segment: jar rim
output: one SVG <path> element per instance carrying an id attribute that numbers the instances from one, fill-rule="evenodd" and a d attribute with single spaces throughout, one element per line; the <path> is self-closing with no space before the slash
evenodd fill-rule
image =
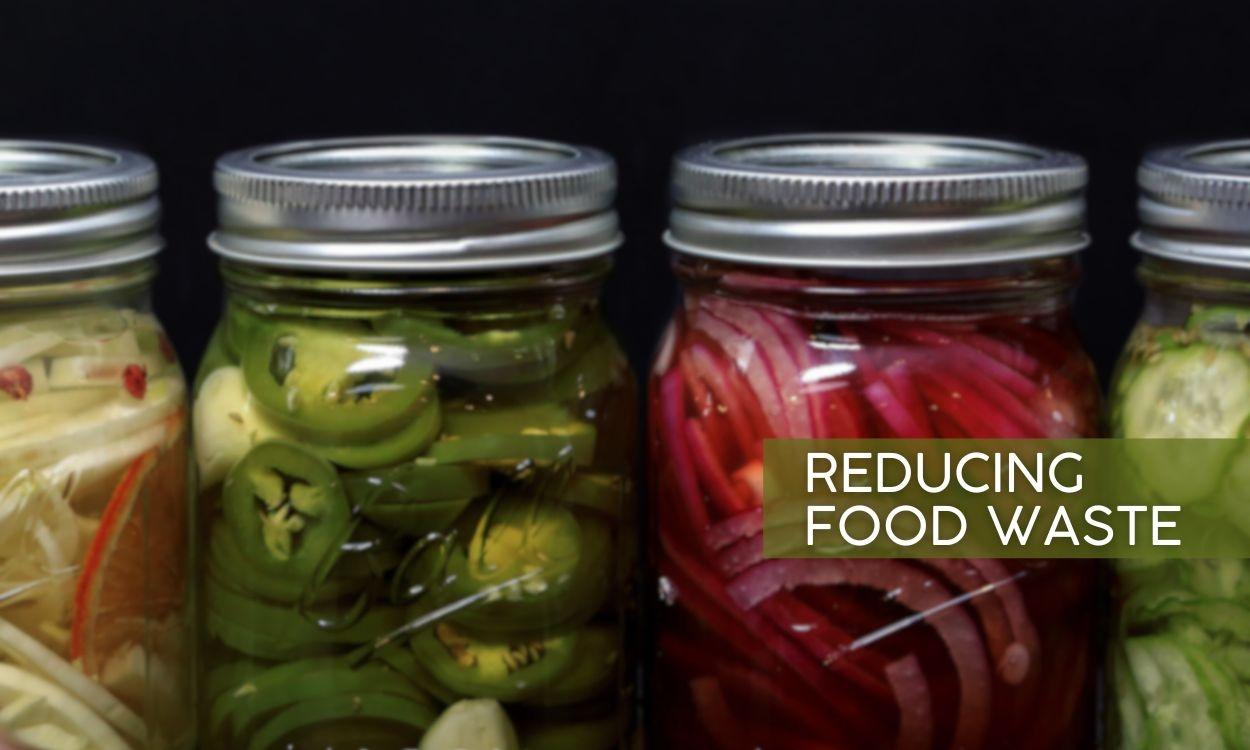
<path id="1" fill-rule="evenodd" d="M 1132 238 L 1133 245 L 1145 254 L 1179 261 L 1224 268 L 1250 269 L 1250 139 L 1192 143 L 1155 149 L 1145 156 L 1138 170 L 1139 199 L 1138 209 L 1142 227 Z"/>
<path id="2" fill-rule="evenodd" d="M 164 245 L 157 232 L 160 208 L 156 193 L 159 178 L 155 164 L 146 156 L 130 150 L 80 143 L 34 140 L 0 140 L 0 277 L 19 277 L 88 272 L 134 263 L 156 255 Z"/>
<path id="3" fill-rule="evenodd" d="M 851 268 L 944 266 L 1013 261 L 1072 254 L 1086 247 L 1084 190 L 1089 175 L 1084 159 L 1074 154 L 1009 141 L 955 136 L 883 133 L 804 133 L 718 141 L 690 147 L 677 155 L 673 170 L 673 207 L 666 242 L 679 253 L 757 264 Z"/>
<path id="4" fill-rule="evenodd" d="M 622 242 L 615 210 L 616 168 L 612 158 L 598 149 L 555 142 L 500 136 L 444 135 L 395 135 L 285 142 L 230 152 L 217 161 L 214 179 L 219 198 L 219 229 L 210 236 L 209 246 L 221 256 L 240 262 L 293 269 L 385 273 L 472 271 L 552 264 L 612 253 Z"/>

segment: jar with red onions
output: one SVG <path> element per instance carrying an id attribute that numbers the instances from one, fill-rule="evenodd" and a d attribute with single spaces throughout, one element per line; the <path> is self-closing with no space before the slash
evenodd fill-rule
<path id="1" fill-rule="evenodd" d="M 1098 393 L 1094 373 L 1074 331 L 1069 298 L 1077 274 L 1075 254 L 1089 243 L 1084 228 L 1085 163 L 1077 156 L 1013 143 L 962 138 L 852 134 L 787 136 L 714 143 L 688 149 L 675 160 L 673 211 L 668 235 L 684 296 L 655 361 L 649 400 L 656 655 L 649 674 L 652 733 L 658 747 L 738 749 L 891 748 L 1082 748 L 1094 744 L 1098 580 L 1093 562 L 989 559 L 765 560 L 762 547 L 762 448 L 767 438 L 1052 438 L 1092 436 L 1097 429 Z"/>

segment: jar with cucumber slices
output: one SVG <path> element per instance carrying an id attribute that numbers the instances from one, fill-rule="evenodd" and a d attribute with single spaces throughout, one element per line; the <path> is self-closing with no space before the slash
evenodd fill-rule
<path id="1" fill-rule="evenodd" d="M 1148 155 L 1139 172 L 1141 228 L 1133 240 L 1144 256 L 1138 274 L 1147 291 L 1145 308 L 1121 358 L 1112 386 L 1111 423 L 1113 435 L 1131 438 L 1250 438 L 1250 145 L 1249 141 L 1210 143 L 1159 150 Z M 1109 649 L 1112 747 L 1166 750 L 1250 747 L 1250 560 L 1121 561 L 1117 567 L 1117 628 Z M 1154 488 L 1159 496 L 1180 504 L 1219 494 L 1225 506 L 1219 510 L 1236 530 L 1250 538 L 1250 459 L 1232 441 L 1225 460 Z"/>
<path id="2" fill-rule="evenodd" d="M 627 746 L 633 733 L 635 515 L 631 470 L 635 431 L 635 392 L 628 365 L 604 321 L 598 297 L 619 237 L 613 205 L 614 166 L 595 149 L 508 138 L 401 137 L 283 144 L 228 154 L 217 163 L 221 227 L 212 237 L 229 295 L 194 385 L 194 452 L 199 475 L 197 577 L 202 606 L 198 704 L 203 748 L 343 748 L 447 750 L 608 750 Z"/>
<path id="3" fill-rule="evenodd" d="M 192 747 L 188 573 L 187 413 L 184 380 L 173 350 L 150 307 L 149 290 L 161 241 L 157 234 L 156 170 L 148 158 L 129 152 L 63 143 L 0 141 L 0 735 L 24 748 L 119 750 Z"/>

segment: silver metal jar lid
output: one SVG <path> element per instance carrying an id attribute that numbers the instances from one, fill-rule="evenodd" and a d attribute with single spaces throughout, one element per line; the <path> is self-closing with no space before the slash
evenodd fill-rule
<path id="1" fill-rule="evenodd" d="M 672 215 L 665 241 L 679 253 L 752 264 L 844 268 L 931 267 L 1026 260 L 1075 253 L 1089 244 L 1084 228 L 1086 165 L 1077 155 L 1003 141 L 929 135 L 838 133 L 785 135 L 708 143 L 680 152 L 674 162 Z"/>
<path id="2" fill-rule="evenodd" d="M 1138 171 L 1140 194 L 1138 206 L 1142 227 L 1133 237 L 1134 246 L 1150 255 L 1207 265 L 1250 269 L 1250 140 L 1231 140 L 1158 149 L 1147 154 Z"/>
<path id="3" fill-rule="evenodd" d="M 521 138 L 469 136 L 391 136 L 292 142 L 247 149 L 227 154 L 216 163 L 215 184 L 219 197 L 219 229 L 210 236 L 210 246 L 223 257 L 250 264 L 300 270 L 386 273 L 480 271 L 567 262 L 608 254 L 622 242 L 613 203 L 617 178 L 613 159 L 597 149 Z"/>
<path id="4" fill-rule="evenodd" d="M 154 163 L 143 155 L 125 150 L 58 142 L 15 140 L 0 140 L 0 277 L 71 273 L 122 265 L 153 256 L 163 247 L 157 232 L 159 204 L 156 194 L 158 179 Z"/>

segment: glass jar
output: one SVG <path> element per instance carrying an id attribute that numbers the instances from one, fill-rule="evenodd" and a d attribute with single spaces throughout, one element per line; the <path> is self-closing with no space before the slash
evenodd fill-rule
<path id="1" fill-rule="evenodd" d="M 1190 145 L 1149 153 L 1139 171 L 1141 228 L 1133 242 L 1144 255 L 1138 274 L 1147 291 L 1145 307 L 1120 360 L 1111 390 L 1110 409 L 1112 435 L 1131 438 L 1245 438 L 1250 412 L 1250 141 Z M 1250 731 L 1250 565 L 1245 560 L 1178 560 L 1119 562 L 1115 590 L 1117 623 L 1110 648 L 1112 748 L 1243 747 Z M 1186 493 L 1197 499 L 1225 482 L 1246 482 L 1246 461 L 1234 453 L 1222 470 L 1186 473 Z M 1229 522 L 1250 536 L 1250 514 L 1239 507 L 1225 509 Z"/>
<path id="2" fill-rule="evenodd" d="M 150 287 L 162 241 L 157 233 L 156 167 L 136 153 L 63 143 L 2 141 L 0 145 L 0 740 L 23 747 L 162 748 L 190 746 L 187 589 L 187 460 L 185 384 L 172 347 L 150 308 Z"/>
<path id="3" fill-rule="evenodd" d="M 221 228 L 211 237 L 228 289 L 224 315 L 200 369 L 194 403 L 195 454 L 199 468 L 199 578 L 204 604 L 200 699 L 204 748 L 459 748 L 622 747 L 632 731 L 636 527 L 632 483 L 636 396 L 628 365 L 603 319 L 598 295 L 620 237 L 613 207 L 615 172 L 611 158 L 593 149 L 506 138 L 402 137 L 283 144 L 228 154 L 217 165 Z"/>
<path id="4" fill-rule="evenodd" d="M 1077 251 L 1088 243 L 1083 228 L 1085 165 L 1075 156 L 1008 143 L 956 138 L 862 135 L 804 135 L 712 143 L 686 151 L 676 158 L 670 244 L 685 295 L 654 365 L 649 406 L 658 655 L 648 683 L 654 736 L 662 748 L 1081 748 L 1094 743 L 1096 569 L 1086 561 L 764 559 L 762 540 L 762 446 L 767 438 L 1085 437 L 1096 432 L 1098 400 L 1094 372 L 1075 335 L 1069 305 Z"/>

